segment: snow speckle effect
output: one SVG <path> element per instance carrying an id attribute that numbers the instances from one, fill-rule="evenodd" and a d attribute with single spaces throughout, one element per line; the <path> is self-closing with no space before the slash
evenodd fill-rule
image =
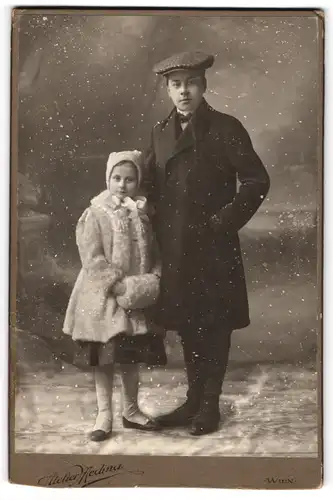
<path id="1" fill-rule="evenodd" d="M 317 246 L 318 194 L 319 103 L 317 17 L 260 17 L 246 18 L 139 16 L 52 16 L 22 15 L 20 31 L 19 120 L 19 169 L 23 179 L 19 191 L 19 208 L 25 253 L 21 258 L 24 280 L 20 285 L 17 319 L 23 329 L 17 331 L 19 369 L 24 373 L 18 388 L 16 416 L 17 451 L 91 453 L 184 454 L 199 455 L 260 455 L 316 453 L 316 372 L 306 364 L 314 358 L 318 337 L 318 250 Z M 164 83 L 150 71 L 154 63 L 180 48 L 187 50 L 196 46 L 215 54 L 216 62 L 208 72 L 207 100 L 217 110 L 235 115 L 246 127 L 257 151 L 267 167 L 271 178 L 271 189 L 260 210 L 240 234 L 249 292 L 251 323 L 246 332 L 234 332 L 230 359 L 243 364 L 241 371 L 229 371 L 220 404 L 228 410 L 228 421 L 215 437 L 195 440 L 175 431 L 157 438 L 124 432 L 117 419 L 117 437 L 103 448 L 88 442 L 85 434 L 94 418 L 96 408 L 89 380 L 68 372 L 68 366 L 53 358 L 35 332 L 58 338 L 70 290 L 79 268 L 74 229 L 78 217 L 104 184 L 105 161 L 110 151 L 128 148 L 142 149 L 148 144 L 152 126 L 171 110 Z M 142 403 L 151 412 L 164 410 L 183 401 L 185 390 L 182 353 L 177 336 L 171 332 L 167 338 L 169 365 L 164 371 L 146 370 L 142 383 Z M 305 368 L 285 363 L 305 358 Z M 248 362 L 257 367 L 251 375 L 244 368 Z M 273 411 L 280 404 L 282 410 Z"/>

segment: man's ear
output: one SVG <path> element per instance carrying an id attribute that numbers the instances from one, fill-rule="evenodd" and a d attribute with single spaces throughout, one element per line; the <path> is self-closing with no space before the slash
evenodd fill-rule
<path id="1" fill-rule="evenodd" d="M 166 74 L 164 77 L 164 84 L 166 89 L 169 90 L 169 78 Z"/>
<path id="2" fill-rule="evenodd" d="M 202 79 L 204 92 L 206 92 L 207 88 L 207 80 L 205 76 L 203 76 Z"/>

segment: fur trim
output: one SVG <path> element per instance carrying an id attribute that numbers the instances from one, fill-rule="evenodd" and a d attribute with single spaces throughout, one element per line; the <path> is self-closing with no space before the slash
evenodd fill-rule
<path id="1" fill-rule="evenodd" d="M 116 299 L 118 304 L 125 309 L 143 309 L 155 304 L 159 295 L 159 288 L 160 280 L 156 275 L 150 273 L 146 274 L 125 277 L 122 281 L 126 286 L 126 290 L 125 294 L 117 297 Z"/>
<path id="2" fill-rule="evenodd" d="M 127 206 L 117 204 L 107 190 L 92 199 L 90 207 L 82 214 L 77 225 L 76 235 L 82 266 L 70 298 L 63 327 L 64 333 L 71 335 L 74 340 L 90 340 L 104 342 L 122 332 L 132 335 L 147 333 L 149 328 L 144 313 L 141 309 L 155 302 L 158 292 L 159 278 L 151 273 L 154 256 L 150 223 L 145 211 L 145 198 L 134 200 Z M 115 297 L 112 292 L 113 285 L 128 275 L 127 295 L 123 299 L 124 303 L 132 307 L 122 308 L 120 297 Z M 138 283 L 136 288 L 136 277 Z M 135 302 L 137 308 L 133 307 Z"/>

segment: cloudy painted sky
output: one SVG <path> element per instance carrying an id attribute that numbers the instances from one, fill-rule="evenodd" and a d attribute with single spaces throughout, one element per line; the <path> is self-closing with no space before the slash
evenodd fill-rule
<path id="1" fill-rule="evenodd" d="M 72 16 L 56 15 L 23 15 L 19 23 L 19 79 L 20 169 L 30 169 L 45 182 L 50 168 L 56 168 L 60 179 L 63 172 L 75 164 L 75 173 L 81 157 L 101 155 L 100 163 L 96 160 L 97 177 L 102 179 L 104 175 L 104 159 L 110 151 L 129 147 L 142 148 L 147 144 L 151 127 L 157 119 L 163 118 L 170 108 L 163 82 L 150 71 L 154 63 L 176 51 L 198 49 L 215 54 L 215 65 L 207 72 L 209 87 L 206 98 L 215 109 L 237 116 L 248 129 L 256 149 L 266 164 L 273 181 L 268 203 L 275 205 L 292 202 L 297 205 L 309 205 L 315 203 L 316 175 L 318 163 L 320 104 L 320 63 L 319 22 L 315 15 L 308 17 L 273 15 L 212 17 L 192 16 L 109 16 L 93 15 L 85 16 L 78 13 Z"/>

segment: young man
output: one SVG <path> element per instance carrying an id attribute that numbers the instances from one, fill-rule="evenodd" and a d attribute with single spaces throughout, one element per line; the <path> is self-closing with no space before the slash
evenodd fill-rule
<path id="1" fill-rule="evenodd" d="M 187 401 L 171 413 L 159 417 L 160 424 L 165 427 L 190 426 L 193 436 L 216 431 L 220 420 L 219 399 L 227 366 L 232 331 L 249 325 L 248 300 L 238 232 L 255 213 L 267 194 L 270 184 L 268 174 L 253 148 L 248 134 L 238 119 L 212 109 L 203 97 L 206 90 L 205 70 L 213 65 L 214 57 L 197 52 L 176 54 L 156 65 L 154 71 L 166 78 L 167 91 L 174 105 L 168 117 L 154 126 L 150 148 L 147 155 L 147 191 L 156 208 L 155 227 L 162 254 L 162 271 L 160 300 L 157 311 L 157 320 L 165 328 L 178 331 L 181 338 L 188 380 Z M 241 184 L 237 192 L 236 184 L 237 177 Z"/>

